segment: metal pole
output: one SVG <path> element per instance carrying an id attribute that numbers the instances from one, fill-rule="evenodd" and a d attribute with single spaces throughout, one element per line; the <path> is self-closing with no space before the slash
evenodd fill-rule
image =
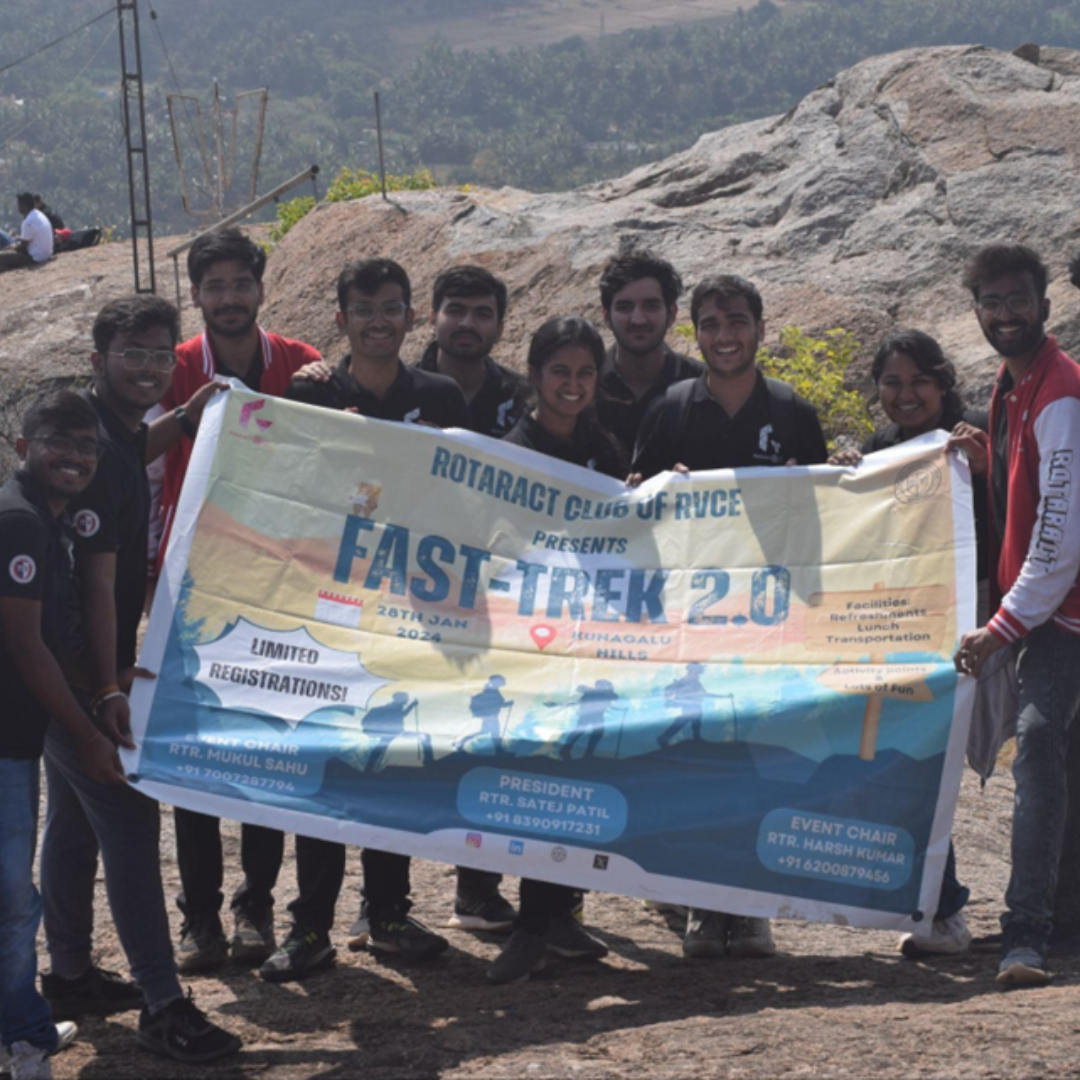
<path id="1" fill-rule="evenodd" d="M 318 164 L 312 166 L 276 187 L 259 198 L 217 222 L 209 228 L 169 250 L 167 256 L 174 258 L 183 253 L 202 237 L 216 229 L 226 227 L 243 219 L 298 185 L 317 176 L 320 170 Z"/>
<path id="2" fill-rule="evenodd" d="M 387 201 L 387 193 L 383 137 L 381 116 L 380 96 L 378 90 L 374 94 L 374 99 L 376 115 L 377 133 L 380 179 L 381 183 L 382 198 Z"/>

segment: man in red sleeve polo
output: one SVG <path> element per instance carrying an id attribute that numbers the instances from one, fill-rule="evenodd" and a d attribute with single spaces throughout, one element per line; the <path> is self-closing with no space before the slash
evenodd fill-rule
<path id="1" fill-rule="evenodd" d="M 160 568 L 204 404 L 210 395 L 196 393 L 209 383 L 231 376 L 255 392 L 283 397 L 296 370 L 322 358 L 314 347 L 264 331 L 256 321 L 264 296 L 262 280 L 266 264 L 265 250 L 234 227 L 206 233 L 190 249 L 187 263 L 193 305 L 203 313 L 205 331 L 176 347 L 178 360 L 170 392 L 161 400 L 163 419 L 154 424 L 148 442 L 147 461 L 168 450 L 160 483 L 160 536 L 155 554 Z M 183 972 L 212 969 L 225 961 L 228 947 L 221 921 L 223 862 L 218 819 L 177 808 L 174 814 L 182 892 L 178 900 L 185 919 L 176 961 Z M 231 945 L 233 960 L 259 965 L 275 951 L 272 892 L 283 860 L 283 833 L 262 827 L 243 825 L 240 860 L 246 877 L 231 901 L 235 924 Z M 302 895 L 293 905 L 304 905 Z"/>

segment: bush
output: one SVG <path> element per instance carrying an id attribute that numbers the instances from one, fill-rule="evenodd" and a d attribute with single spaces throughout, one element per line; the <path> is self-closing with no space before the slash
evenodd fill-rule
<path id="1" fill-rule="evenodd" d="M 341 170 L 331 183 L 325 200 L 330 203 L 350 201 L 381 193 L 381 184 L 378 175 L 364 170 L 354 170 L 347 167 Z M 276 208 L 277 223 L 270 229 L 270 238 L 273 243 L 279 242 L 299 221 L 316 207 L 317 201 L 311 196 L 302 196 L 278 204 Z M 387 192 L 434 189 L 436 184 L 430 172 L 425 169 L 414 173 L 386 176 Z"/>
<path id="2" fill-rule="evenodd" d="M 851 332 L 840 329 L 829 330 L 820 338 L 811 337 L 795 326 L 788 326 L 781 331 L 779 347 L 774 351 L 763 349 L 758 352 L 758 364 L 766 375 L 789 383 L 798 394 L 810 402 L 817 410 L 830 450 L 836 449 L 838 443 L 859 447 L 874 430 L 865 399 L 859 391 L 845 388 L 844 381 L 849 367 L 859 350 L 859 343 Z M 696 342 L 693 327 L 687 322 L 676 327 L 676 334 L 692 343 Z"/>

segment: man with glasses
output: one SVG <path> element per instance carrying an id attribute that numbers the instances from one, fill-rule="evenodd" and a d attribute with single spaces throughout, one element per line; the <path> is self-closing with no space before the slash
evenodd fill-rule
<path id="1" fill-rule="evenodd" d="M 986 626 L 964 635 L 954 661 L 960 673 L 977 677 L 991 654 L 1007 646 L 1016 652 L 1019 687 L 1011 875 L 1006 895 L 998 984 L 1006 988 L 1046 985 L 1050 978 L 1046 961 L 1066 812 L 1068 731 L 1080 701 L 1080 444 L 1080 370 L 1044 327 L 1049 314 L 1047 269 L 1035 251 L 1021 245 L 994 244 L 977 252 L 964 275 L 983 334 L 1002 361 L 992 400 L 989 436 L 976 432 L 954 437 L 953 443 L 969 452 L 974 473 L 989 474 L 991 548 L 998 560 L 991 579 L 991 609 L 998 608 Z"/>
<path id="2" fill-rule="evenodd" d="M 404 365 L 399 353 L 414 320 L 410 281 L 403 267 L 388 259 L 377 258 L 348 264 L 338 277 L 337 327 L 350 349 L 327 380 L 295 378 L 287 396 L 293 400 L 387 421 L 424 424 L 443 428 L 468 426 L 469 415 L 464 396 L 453 379 Z M 407 856 L 364 848 L 362 855 L 364 881 L 362 910 L 349 935 L 349 945 L 413 961 L 430 960 L 447 949 L 448 941 L 410 916 L 410 860 Z M 294 911 L 294 925 L 284 945 L 261 969 L 264 978 L 279 981 L 298 978 L 322 968 L 334 952 L 328 935 L 333 923 L 333 908 L 344 877 L 345 850 L 342 845 L 327 845 L 322 874 L 311 863 L 306 870 L 320 882 L 323 902 L 320 922 L 305 921 Z"/>
<path id="3" fill-rule="evenodd" d="M 160 872 L 158 804 L 128 785 L 110 786 L 89 777 L 79 768 L 78 746 L 62 726 L 50 725 L 45 744 L 48 801 L 41 856 L 42 889 L 51 972 L 41 982 L 54 1017 L 70 1018 L 84 1014 L 106 1015 L 141 1007 L 137 1041 L 155 1053 L 181 1061 L 209 1061 L 238 1051 L 241 1042 L 209 1021 L 184 994 L 177 978 Z M 160 400 L 172 380 L 178 324 L 176 308 L 155 296 L 145 295 L 112 301 L 94 319 L 93 386 L 82 395 L 97 418 L 100 459 L 92 482 L 68 504 L 75 531 L 75 560 L 84 643 L 81 663 L 65 672 L 74 696 L 112 743 L 132 748 L 127 692 L 136 673 L 136 638 L 146 587 L 149 487 L 145 471 L 146 411 Z M 111 914 L 138 986 L 96 966 L 92 960 L 93 901 L 99 851 L 102 859 Z"/>
<path id="4" fill-rule="evenodd" d="M 223 376 L 237 378 L 253 391 L 273 396 L 283 396 L 295 371 L 321 358 L 313 347 L 263 330 L 256 319 L 264 297 L 262 281 L 266 263 L 265 251 L 237 228 L 227 228 L 203 235 L 190 249 L 187 263 L 193 305 L 201 311 L 206 329 L 177 347 L 178 362 L 171 389 L 160 402 L 165 415 L 152 425 L 148 460 L 167 450 L 160 486 L 160 541 L 155 550 L 161 563 L 204 404 L 210 395 L 200 399 L 194 395 Z M 223 859 L 218 818 L 177 808 L 174 815 L 182 892 L 177 901 L 185 917 L 177 958 L 182 972 L 208 971 L 223 963 L 230 949 L 221 922 Z M 284 836 L 280 831 L 252 825 L 241 826 L 241 861 L 245 880 L 231 901 L 235 924 L 231 942 L 232 959 L 251 964 L 262 963 L 276 948 L 273 919 L 273 892 L 283 860 Z M 303 840 L 303 846 L 321 844 L 316 840 Z"/>

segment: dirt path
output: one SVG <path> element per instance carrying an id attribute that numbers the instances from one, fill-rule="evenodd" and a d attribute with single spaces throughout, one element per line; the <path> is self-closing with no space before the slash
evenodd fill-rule
<path id="1" fill-rule="evenodd" d="M 246 1040 L 243 1056 L 213 1067 L 183 1068 L 149 1057 L 133 1045 L 134 1014 L 83 1025 L 83 1041 L 54 1061 L 57 1078 L 267 1077 L 273 1080 L 362 1077 L 369 1080 L 427 1077 L 493 1078 L 790 1077 L 995 1077 L 1076 1076 L 1080 960 L 1055 960 L 1056 981 L 1048 989 L 1003 995 L 994 986 L 992 955 L 916 964 L 898 957 L 895 935 L 787 922 L 777 924 L 781 956 L 769 961 L 686 962 L 681 957 L 678 938 L 635 900 L 592 894 L 587 901 L 588 919 L 613 949 L 609 961 L 591 966 L 562 961 L 525 985 L 495 989 L 484 984 L 485 967 L 497 950 L 497 939 L 451 932 L 453 950 L 435 967 L 399 967 L 346 951 L 343 933 L 356 914 L 359 864 L 353 852 L 339 913 L 337 970 L 299 985 L 268 986 L 244 968 L 227 967 L 220 975 L 190 981 L 201 1006 L 216 1013 Z M 999 776 L 984 793 L 966 779 L 957 832 L 961 874 L 974 893 L 967 913 L 975 933 L 993 931 L 1006 878 L 1011 783 Z M 414 884 L 419 916 L 433 925 L 445 917 L 452 898 L 452 869 L 415 862 Z M 101 964 L 126 970 L 99 894 Z M 283 932 L 294 881 L 290 863 L 279 888 L 279 932 Z M 163 842 L 167 890 L 177 891 L 171 834 Z M 237 830 L 228 827 L 228 850 L 235 866 Z"/>

